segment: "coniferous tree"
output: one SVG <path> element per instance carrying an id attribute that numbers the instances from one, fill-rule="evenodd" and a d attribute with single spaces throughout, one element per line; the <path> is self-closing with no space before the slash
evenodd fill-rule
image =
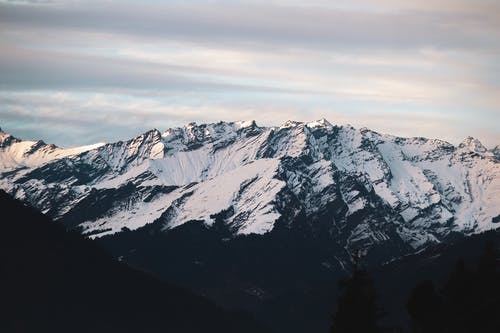
<path id="1" fill-rule="evenodd" d="M 493 244 L 488 242 L 479 260 L 477 269 L 478 277 L 484 281 L 488 286 L 492 286 L 493 284 L 498 285 L 498 281 L 495 279 L 498 277 L 499 273 L 500 262 L 498 256 L 499 256 Z"/>
<path id="2" fill-rule="evenodd" d="M 472 272 L 466 268 L 463 258 L 460 258 L 450 275 L 448 280 L 444 287 L 442 292 L 445 300 L 446 324 L 448 331 L 458 332 L 468 332 L 470 324 L 470 305 L 474 303 L 473 276 Z"/>
<path id="3" fill-rule="evenodd" d="M 493 244 L 487 244 L 482 254 L 478 260 L 477 268 L 472 271 L 468 271 L 465 267 L 463 260 L 460 260 L 452 273 L 443 290 L 445 298 L 447 311 L 447 328 L 449 332 L 498 332 L 500 325 L 498 313 L 500 313 L 500 275 L 498 271 L 498 255 Z"/>
<path id="4" fill-rule="evenodd" d="M 481 256 L 471 285 L 474 289 L 473 307 L 469 316 L 473 319 L 469 326 L 471 331 L 477 332 L 479 331 L 487 333 L 500 332 L 500 271 L 499 273 L 500 264 L 499 255 L 493 244 L 489 243 L 486 246 Z"/>
<path id="5" fill-rule="evenodd" d="M 425 333 L 442 332 L 443 328 L 443 301 L 436 291 L 433 283 L 429 280 L 426 280 L 419 283 L 414 289 L 407 304 L 407 310 L 411 317 L 411 329 L 412 333 Z"/>
<path id="6" fill-rule="evenodd" d="M 339 298 L 336 311 L 331 329 L 331 333 L 375 333 L 382 332 L 378 322 L 382 315 L 376 301 L 376 294 L 374 289 L 373 282 L 367 270 L 359 267 L 359 257 L 355 259 L 355 266 L 351 277 L 345 280 L 341 281 L 340 286 L 342 290 L 342 294 Z"/>
<path id="7" fill-rule="evenodd" d="M 464 294 L 463 292 L 471 282 L 471 272 L 466 268 L 465 263 L 463 258 L 460 258 L 457 262 L 453 270 L 450 275 L 448 280 L 443 289 L 443 295 L 451 302 L 457 305 L 461 304 L 463 302 Z"/>
<path id="8" fill-rule="evenodd" d="M 423 281 L 414 289 L 407 305 L 407 310 L 410 315 L 413 333 L 427 332 L 480 333 L 498 333 L 500 326 L 500 264 L 498 252 L 492 244 L 488 244 L 479 259 L 475 270 L 467 270 L 463 259 L 459 260 L 450 275 L 442 290 L 442 295 L 437 293 L 431 281 Z"/>

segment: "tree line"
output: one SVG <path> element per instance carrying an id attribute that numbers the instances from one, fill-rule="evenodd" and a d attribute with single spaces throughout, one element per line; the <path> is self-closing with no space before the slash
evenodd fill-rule
<path id="1" fill-rule="evenodd" d="M 414 287 L 406 304 L 406 310 L 410 318 L 409 327 L 385 327 L 380 323 L 384 316 L 384 312 L 378 304 L 377 295 L 373 281 L 368 270 L 359 263 L 359 257 L 354 258 L 354 267 L 350 276 L 340 281 L 341 294 L 338 299 L 336 311 L 334 315 L 330 333 L 379 333 L 392 332 L 425 333 L 500 333 L 500 265 L 499 254 L 491 242 L 484 249 L 482 254 L 476 262 L 475 267 L 468 268 L 463 259 L 459 259 L 450 273 L 443 287 L 438 288 L 432 280 L 422 280 Z"/>

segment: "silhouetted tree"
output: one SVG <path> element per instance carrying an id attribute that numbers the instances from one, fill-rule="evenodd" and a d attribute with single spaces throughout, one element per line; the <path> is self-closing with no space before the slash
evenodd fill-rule
<path id="1" fill-rule="evenodd" d="M 374 289 L 373 282 L 367 270 L 359 267 L 359 256 L 354 258 L 355 266 L 351 277 L 340 282 L 342 293 L 339 298 L 336 312 L 333 321 L 331 333 L 358 333 L 362 332 L 371 333 L 375 333 L 382 332 L 378 322 L 382 315 L 376 301 L 376 294 Z"/>
<path id="2" fill-rule="evenodd" d="M 450 275 L 448 280 L 445 285 L 442 292 L 445 299 L 446 325 L 449 331 L 460 333 L 461 332 L 468 332 L 470 324 L 469 322 L 471 318 L 469 314 L 471 310 L 470 305 L 474 303 L 474 294 L 472 277 L 473 278 L 472 272 L 466 268 L 463 258 L 460 258 Z"/>
<path id="3" fill-rule="evenodd" d="M 479 259 L 477 270 L 478 277 L 489 286 L 492 287 L 498 285 L 498 280 L 499 272 L 500 262 L 498 258 L 498 254 L 493 244 L 489 242 L 485 247 L 484 251 Z"/>
<path id="4" fill-rule="evenodd" d="M 443 289 L 443 295 L 450 301 L 457 304 L 462 302 L 463 290 L 469 285 L 471 277 L 471 272 L 466 268 L 465 263 L 463 258 L 460 258 L 457 262 L 453 270 L 450 275 L 448 280 Z"/>
<path id="5" fill-rule="evenodd" d="M 412 319 L 412 333 L 427 332 L 480 333 L 500 333 L 500 278 L 498 254 L 493 244 L 488 244 L 477 262 L 477 268 L 473 270 L 467 270 L 463 259 L 459 260 L 450 275 L 442 290 L 442 296 L 437 293 L 431 281 L 424 281 L 418 284 L 412 293 L 406 308 Z"/>
<path id="6" fill-rule="evenodd" d="M 436 291 L 433 283 L 429 280 L 426 280 L 419 283 L 414 289 L 411 294 L 410 299 L 407 304 L 407 310 L 411 317 L 411 331 L 414 333 L 423 333 L 442 332 L 443 326 L 443 301 Z"/>
<path id="7" fill-rule="evenodd" d="M 470 288 L 473 288 L 473 299 L 472 310 L 469 315 L 472 319 L 470 327 L 470 331 L 478 332 L 478 331 L 491 333 L 500 331 L 500 287 L 499 256 L 493 244 L 489 243 L 486 246 L 479 260 L 476 272 L 474 274 Z"/>

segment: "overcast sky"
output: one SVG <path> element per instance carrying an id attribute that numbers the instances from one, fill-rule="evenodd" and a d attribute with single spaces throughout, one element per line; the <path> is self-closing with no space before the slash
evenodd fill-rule
<path id="1" fill-rule="evenodd" d="M 350 124 L 396 135 L 440 138 L 456 144 L 469 135 L 476 137 L 489 147 L 500 144 L 500 0 L 443 0 L 435 1 L 409 0 L 334 0 L 196 1 L 0 1 L 0 128 L 24 139 L 40 139 L 63 146 L 70 146 L 129 138 L 151 128 L 162 130 L 194 121 L 198 123 L 255 119 L 259 125 L 279 125 L 288 120 L 310 121 L 324 117 L 334 124 Z"/>

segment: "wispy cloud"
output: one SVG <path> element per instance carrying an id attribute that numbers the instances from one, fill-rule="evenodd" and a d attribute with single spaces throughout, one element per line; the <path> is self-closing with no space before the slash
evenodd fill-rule
<path id="1" fill-rule="evenodd" d="M 447 0 L 432 4 L 420 1 L 361 0 L 357 1 L 150 1 L 145 2 L 81 1 L 0 1 L 0 126 L 20 135 L 37 136 L 56 143 L 76 144 L 127 137 L 150 127 L 164 128 L 190 121 L 213 121 L 252 118 L 265 125 L 277 124 L 290 118 L 304 120 L 325 116 L 334 122 L 349 123 L 407 136 L 422 135 L 441 138 L 456 142 L 467 135 L 475 135 L 490 145 L 500 143 L 500 136 L 496 124 L 500 123 L 500 10 L 499 1 Z"/>
<path id="2" fill-rule="evenodd" d="M 492 12 L 485 6 L 479 13 L 474 5 L 465 8 L 473 11 L 434 11 L 435 7 L 418 7 L 392 12 L 359 8 L 352 10 L 315 6 L 300 7 L 244 3 L 227 4 L 214 2 L 179 3 L 173 4 L 157 2 L 134 3 L 120 2 L 120 5 L 106 1 L 93 3 L 83 2 L 73 2 L 47 6 L 35 6 L 1 5 L 0 20 L 6 25 L 63 30 L 78 30 L 98 32 L 143 38 L 152 38 L 176 40 L 190 40 L 198 43 L 235 45 L 241 47 L 312 47 L 324 49 L 339 48 L 398 48 L 441 47 L 461 48 L 468 47 L 485 48 L 498 47 L 500 14 Z"/>

